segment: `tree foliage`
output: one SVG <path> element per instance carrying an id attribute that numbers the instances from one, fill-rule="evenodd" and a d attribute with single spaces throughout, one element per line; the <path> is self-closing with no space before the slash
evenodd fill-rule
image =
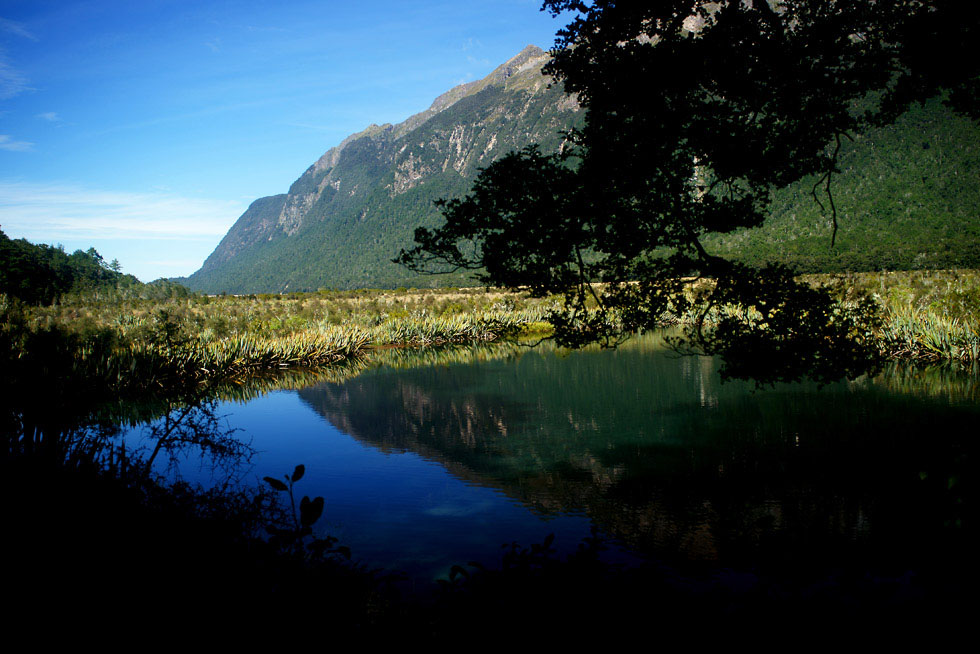
<path id="1" fill-rule="evenodd" d="M 873 126 L 889 124 L 912 104 L 942 94 L 953 108 L 976 119 L 979 64 L 969 44 L 978 24 L 978 8 L 964 0 L 901 0 L 885 3 L 868 0 L 722 0 L 661 0 L 654 2 L 546 0 L 543 7 L 556 15 L 571 12 L 571 23 L 558 34 L 552 61 L 544 68 L 587 109 L 586 126 L 569 134 L 569 146 L 556 155 L 545 155 L 531 146 L 485 168 L 467 197 L 440 202 L 446 222 L 439 229 L 417 229 L 415 249 L 402 252 L 398 260 L 417 271 L 475 269 L 485 283 L 530 289 L 531 294 L 563 293 L 566 301 L 552 316 L 558 342 L 572 346 L 592 341 L 612 342 L 620 332 L 654 327 L 666 313 L 697 312 L 680 346 L 723 356 L 723 374 L 769 382 L 809 377 L 824 381 L 859 374 L 874 364 L 865 338 L 876 317 L 869 303 L 846 307 L 832 302 L 827 292 L 807 287 L 782 265 L 751 266 L 719 256 L 704 245 L 706 237 L 764 224 L 774 191 L 808 177 L 816 180 L 812 194 L 834 226 L 829 246 L 833 248 L 838 214 L 832 188 L 842 142 Z M 721 318 L 705 319 L 721 306 L 726 309 Z"/>
<path id="2" fill-rule="evenodd" d="M 48 304 L 64 293 L 102 288 L 114 288 L 118 285 L 136 285 L 140 283 L 134 277 L 122 274 L 109 263 L 93 248 L 68 254 L 59 246 L 32 244 L 23 239 L 13 240 L 0 231 L 0 293 L 9 295 L 31 304 Z"/>
<path id="3" fill-rule="evenodd" d="M 144 284 L 135 277 L 121 272 L 121 264 L 115 259 L 108 263 L 93 247 L 83 251 L 79 249 L 69 255 L 60 245 L 33 244 L 24 239 L 12 240 L 0 230 L 0 293 L 30 304 L 48 304 L 67 294 L 97 292 L 104 294 L 113 293 L 117 298 L 130 297 L 142 297 L 148 299 L 163 299 L 189 296 L 189 290 L 179 284 L 163 279 Z"/>

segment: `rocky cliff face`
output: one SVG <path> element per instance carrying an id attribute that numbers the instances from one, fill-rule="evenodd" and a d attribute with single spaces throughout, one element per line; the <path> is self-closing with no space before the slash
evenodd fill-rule
<path id="1" fill-rule="evenodd" d="M 432 200 L 465 195 L 479 170 L 508 152 L 535 142 L 552 152 L 561 148 L 564 131 L 585 119 L 576 102 L 540 73 L 548 55 L 531 45 L 482 80 L 458 86 L 437 98 L 428 109 L 397 125 L 373 125 L 328 150 L 283 194 L 254 201 L 198 272 L 182 281 L 195 290 L 210 292 L 272 292 L 342 288 L 457 285 L 473 283 L 462 275 L 420 276 L 390 262 L 401 249 L 412 245 L 415 228 L 442 223 Z M 771 216 L 762 228 L 706 237 L 704 243 L 711 251 L 752 264 L 778 260 L 805 272 L 823 272 L 980 266 L 980 184 L 980 127 L 934 101 L 910 111 L 894 124 L 857 135 L 842 148 L 834 192 L 841 225 L 835 249 L 829 249 L 831 225 L 812 196 L 812 178 L 774 192 Z"/>
<path id="2" fill-rule="evenodd" d="M 478 170 L 508 152 L 535 141 L 547 148 L 559 148 L 565 131 L 582 118 L 577 104 L 540 72 L 549 55 L 530 45 L 484 78 L 454 88 L 435 99 L 429 108 L 399 124 L 372 125 L 327 151 L 290 186 L 289 193 L 256 200 L 236 223 L 200 269 L 186 281 L 193 289 L 211 292 L 272 292 L 337 287 L 462 283 L 463 278 L 421 278 L 389 262 L 402 247 L 410 246 L 415 227 L 436 225 L 440 219 L 432 200 L 466 193 Z"/>

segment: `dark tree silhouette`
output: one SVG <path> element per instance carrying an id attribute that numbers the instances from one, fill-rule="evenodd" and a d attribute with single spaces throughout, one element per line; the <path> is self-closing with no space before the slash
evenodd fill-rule
<path id="1" fill-rule="evenodd" d="M 416 230 L 417 246 L 395 260 L 424 273 L 471 268 L 485 284 L 527 288 L 533 295 L 564 293 L 565 305 L 551 316 L 559 343 L 575 346 L 594 341 L 612 343 L 622 333 L 656 326 L 667 312 L 694 316 L 678 346 L 723 357 L 723 375 L 752 378 L 762 383 L 808 377 L 823 381 L 858 375 L 874 366 L 875 354 L 868 338 L 876 317 L 871 302 L 847 306 L 832 301 L 828 291 L 807 286 L 781 265 L 751 268 L 713 255 L 702 245 L 702 236 L 763 224 L 773 190 L 810 176 L 814 200 L 823 206 L 836 235 L 837 209 L 831 192 L 841 143 L 866 127 L 891 123 L 912 103 L 940 95 L 957 110 L 977 118 L 980 65 L 970 41 L 976 34 L 979 10 L 967 0 L 833 0 L 665 0 L 637 2 L 546 0 L 543 7 L 556 15 L 571 12 L 572 21 L 558 36 L 547 71 L 587 109 L 586 126 L 570 134 L 560 154 L 542 154 L 535 146 L 507 156 L 483 170 L 467 198 L 439 201 L 447 223 L 436 230 Z"/>

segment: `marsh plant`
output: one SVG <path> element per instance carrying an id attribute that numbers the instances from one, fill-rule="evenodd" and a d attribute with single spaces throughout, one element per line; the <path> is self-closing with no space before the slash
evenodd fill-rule
<path id="1" fill-rule="evenodd" d="M 304 559 L 311 560 L 321 560 L 326 556 L 335 555 L 347 560 L 351 558 L 350 548 L 343 546 L 337 546 L 338 538 L 327 535 L 323 537 L 314 535 L 314 525 L 322 516 L 325 502 L 323 497 L 316 497 L 311 500 L 309 496 L 303 496 L 298 505 L 298 512 L 293 486 L 305 476 L 305 466 L 301 464 L 296 466 L 291 474 L 284 475 L 283 480 L 266 475 L 262 480 L 280 495 L 288 495 L 288 504 L 283 515 L 276 524 L 270 524 L 265 528 L 271 537 L 270 542 L 276 546 Z"/>
<path id="2" fill-rule="evenodd" d="M 476 289 L 357 291 L 233 297 L 173 296 L 163 299 L 145 299 L 122 294 L 94 302 L 90 296 L 69 295 L 46 307 L 30 306 L 0 295 L 0 354 L 14 395 L 32 388 L 59 388 L 66 401 L 84 403 L 150 394 L 161 395 L 203 385 L 240 384 L 247 378 L 287 369 L 306 370 L 354 366 L 367 352 L 381 347 L 484 343 L 522 334 L 547 337 L 561 298 L 527 298 L 520 294 Z M 867 337 L 882 356 L 930 361 L 977 361 L 980 357 L 980 272 L 946 271 L 809 276 L 805 278 L 811 285 L 830 287 L 841 312 L 876 309 L 878 324 Z M 698 285 L 691 285 L 692 296 L 686 305 L 657 318 L 663 325 L 725 325 L 726 315 L 761 315 L 756 307 L 698 305 Z M 615 314 L 602 319 L 617 321 Z"/>

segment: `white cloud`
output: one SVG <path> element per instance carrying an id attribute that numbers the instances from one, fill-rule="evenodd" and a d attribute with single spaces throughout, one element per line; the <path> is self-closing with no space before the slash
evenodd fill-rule
<path id="1" fill-rule="evenodd" d="M 37 42 L 38 38 L 31 33 L 20 23 L 6 19 L 0 18 L 0 31 L 11 33 L 16 35 Z"/>
<path id="2" fill-rule="evenodd" d="M 175 258 L 173 259 L 162 259 L 146 260 L 142 262 L 144 265 L 178 269 L 182 271 L 193 270 L 201 266 L 202 259 L 198 258 Z"/>
<path id="3" fill-rule="evenodd" d="M 10 135 L 6 135 L 0 134 L 0 150 L 19 152 L 29 151 L 33 149 L 34 144 L 30 142 L 14 140 Z"/>
<path id="4" fill-rule="evenodd" d="M 56 112 L 50 111 L 46 112 L 40 113 L 36 115 L 37 118 L 51 122 L 60 122 L 61 120 L 60 116 Z"/>
<path id="5" fill-rule="evenodd" d="M 22 73 L 11 66 L 0 51 L 0 100 L 10 99 L 23 92 L 31 89 L 27 84 L 27 79 Z"/>
<path id="6" fill-rule="evenodd" d="M 244 209 L 243 203 L 183 197 L 162 193 L 138 193 L 98 190 L 71 184 L 47 184 L 0 180 L 0 222 L 5 232 L 16 231 L 30 239 L 47 242 L 71 239 L 190 239 L 223 236 Z"/>
<path id="7" fill-rule="evenodd" d="M 17 69 L 11 65 L 3 50 L 0 48 L 0 100 L 9 99 L 27 90 L 32 90 L 27 84 L 27 78 Z M 0 18 L 0 33 L 8 33 L 34 41 L 39 40 L 21 24 L 7 19 Z"/>

